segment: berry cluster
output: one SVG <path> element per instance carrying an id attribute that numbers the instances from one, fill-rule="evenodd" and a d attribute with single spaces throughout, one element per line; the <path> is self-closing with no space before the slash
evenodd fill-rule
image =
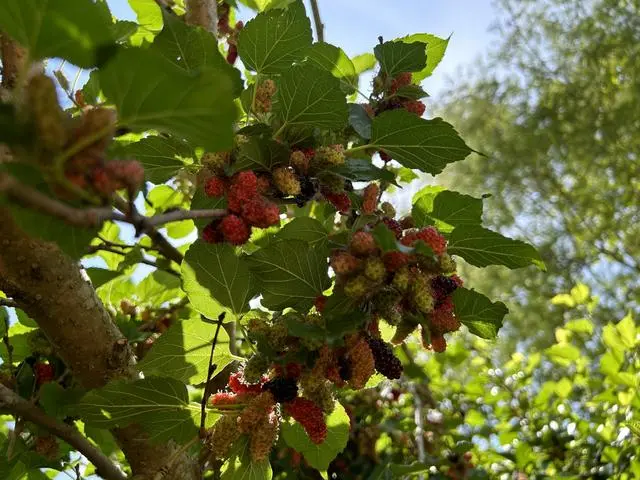
<path id="1" fill-rule="evenodd" d="M 107 200 L 117 190 L 125 189 L 133 196 L 144 182 L 144 169 L 138 161 L 122 160 L 107 161 L 105 152 L 115 134 L 116 114 L 114 110 L 100 107 L 85 107 L 81 115 L 71 118 L 62 111 L 57 99 L 55 82 L 43 73 L 30 78 L 26 91 L 25 114 L 33 125 L 37 135 L 37 147 L 44 163 L 48 163 L 51 156 L 66 151 L 74 152 L 65 162 L 63 170 L 66 183 Z M 55 191 L 61 196 L 68 196 L 68 188 L 56 179 Z"/>
<path id="2" fill-rule="evenodd" d="M 389 218 L 384 218 L 380 221 L 396 236 L 398 250 L 382 251 L 371 231 L 361 230 L 354 233 L 347 249 L 334 250 L 329 263 L 336 275 L 336 284 L 346 295 L 358 301 L 371 303 L 373 314 L 398 327 L 393 342 L 400 343 L 420 325 L 424 345 L 438 352 L 446 350 L 445 334 L 459 330 L 460 323 L 455 316 L 451 294 L 463 283 L 455 273 L 456 264 L 446 252 L 447 246 L 446 239 L 433 227 L 418 229 L 403 229 L 401 223 Z"/>
<path id="3" fill-rule="evenodd" d="M 421 90 L 416 86 L 412 87 L 412 76 L 410 72 L 404 72 L 399 74 L 394 77 L 389 77 L 386 73 L 381 71 L 374 79 L 374 94 L 378 99 L 368 106 L 367 110 L 371 116 L 375 116 L 387 110 L 404 109 L 419 116 L 423 115 L 426 108 L 425 104 L 416 98 L 416 96 L 424 96 L 424 93 L 420 94 Z"/>
<path id="4" fill-rule="evenodd" d="M 226 196 L 228 213 L 221 218 L 215 220 L 205 227 L 202 233 L 203 239 L 210 243 L 216 243 L 224 241 L 236 245 L 242 245 L 249 239 L 251 232 L 251 227 L 264 228 L 280 223 L 280 212 L 278 206 L 265 198 L 262 193 L 266 187 L 253 171 L 242 171 L 230 178 L 219 176 L 213 176 L 206 180 L 204 187 L 205 194 L 210 197 L 221 197 Z"/>

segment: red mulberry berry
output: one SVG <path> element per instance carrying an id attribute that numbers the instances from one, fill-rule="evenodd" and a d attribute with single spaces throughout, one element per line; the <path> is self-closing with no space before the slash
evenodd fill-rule
<path id="1" fill-rule="evenodd" d="M 256 197 L 243 204 L 242 208 L 242 215 L 249 225 L 255 226 L 261 228 L 266 228 L 270 226 L 278 224 L 280 220 L 280 213 L 277 205 L 268 201 L 262 197 Z"/>
<path id="2" fill-rule="evenodd" d="M 457 287 L 462 287 L 464 283 L 462 279 L 459 276 L 454 274 L 450 278 L 456 283 Z"/>
<path id="3" fill-rule="evenodd" d="M 395 272 L 401 268 L 409 263 L 410 256 L 405 253 L 397 251 L 391 251 L 384 253 L 382 258 L 386 269 L 390 272 Z"/>
<path id="4" fill-rule="evenodd" d="M 218 222 L 212 222 L 204 227 L 201 235 L 204 242 L 211 243 L 218 243 L 222 242 L 224 238 L 221 233 L 218 229 Z"/>
<path id="5" fill-rule="evenodd" d="M 443 353 L 446 349 L 447 345 L 446 340 L 444 336 L 440 334 L 441 335 L 433 334 L 435 335 L 431 335 L 431 344 L 434 351 L 438 353 Z"/>
<path id="6" fill-rule="evenodd" d="M 239 402 L 239 397 L 236 393 L 224 392 L 218 392 L 211 396 L 209 401 L 212 406 L 218 407 L 223 406 L 234 405 Z"/>
<path id="7" fill-rule="evenodd" d="M 381 339 L 369 338 L 368 343 L 374 357 L 376 370 L 389 379 L 397 379 L 401 376 L 403 369 L 401 362 L 393 353 L 392 347 Z"/>
<path id="8" fill-rule="evenodd" d="M 364 190 L 363 195 L 362 212 L 365 214 L 372 214 L 376 209 L 380 189 L 378 185 L 374 183 L 370 183 Z"/>
<path id="9" fill-rule="evenodd" d="M 218 198 L 223 196 L 225 192 L 225 183 L 223 179 L 219 177 L 210 177 L 205 184 L 205 194 L 209 197 L 213 197 Z"/>
<path id="10" fill-rule="evenodd" d="M 262 392 L 262 386 L 259 384 L 247 384 L 244 379 L 242 372 L 236 372 L 231 374 L 228 381 L 228 385 L 232 392 L 239 394 L 249 393 L 253 393 L 257 394 Z"/>
<path id="11" fill-rule="evenodd" d="M 351 208 L 351 201 L 348 195 L 344 192 L 338 193 L 334 193 L 327 191 L 323 191 L 323 196 L 341 213 L 348 213 Z"/>
<path id="12" fill-rule="evenodd" d="M 226 59 L 227 62 L 232 65 L 235 64 L 236 60 L 237 60 L 238 54 L 237 46 L 233 44 L 230 44 L 228 50 L 227 54 Z"/>
<path id="13" fill-rule="evenodd" d="M 258 192 L 258 179 L 253 171 L 242 171 L 237 174 L 233 179 L 233 186 L 237 188 L 240 199 L 247 200 L 253 198 Z"/>
<path id="14" fill-rule="evenodd" d="M 285 405 L 285 412 L 295 419 L 299 423 L 300 423 L 313 443 L 320 444 L 324 442 L 327 434 L 327 428 L 322 409 L 312 401 L 299 397 L 293 401 Z"/>
<path id="15" fill-rule="evenodd" d="M 292 378 L 295 379 L 299 378 L 302 373 L 302 365 L 298 363 L 296 363 L 290 362 L 292 363 L 288 363 L 285 367 L 286 374 L 288 378 Z"/>
<path id="16" fill-rule="evenodd" d="M 268 193 L 271 187 L 271 183 L 269 179 L 265 176 L 261 175 L 257 177 L 257 187 L 258 193 L 259 193 L 264 195 Z"/>
<path id="17" fill-rule="evenodd" d="M 452 311 L 445 309 L 437 309 L 432 312 L 430 325 L 432 333 L 439 335 L 456 331 L 460 328 L 461 324 L 457 319 Z"/>
<path id="18" fill-rule="evenodd" d="M 355 272 L 361 267 L 362 261 L 349 253 L 344 251 L 338 251 L 332 255 L 330 261 L 330 265 L 334 271 L 338 275 L 348 275 Z"/>
<path id="19" fill-rule="evenodd" d="M 45 363 L 36 363 L 34 366 L 34 371 L 37 385 L 42 385 L 49 382 L 53 381 L 55 374 L 55 370 L 52 364 Z"/>
<path id="20" fill-rule="evenodd" d="M 356 255 L 363 256 L 369 255 L 373 253 L 377 250 L 377 245 L 375 239 L 371 233 L 363 231 L 357 231 L 353 236 L 350 243 L 350 251 Z"/>
<path id="21" fill-rule="evenodd" d="M 391 218 L 384 217 L 381 221 L 387 226 L 387 228 L 393 232 L 396 237 L 396 239 L 400 239 L 402 237 L 403 229 L 399 222 Z"/>
<path id="22" fill-rule="evenodd" d="M 321 313 L 323 312 L 326 304 L 327 299 L 328 298 L 323 295 L 317 296 L 314 302 L 314 305 L 317 311 Z"/>
<path id="23" fill-rule="evenodd" d="M 415 101 L 410 101 L 405 103 L 404 106 L 405 108 L 408 112 L 413 113 L 420 117 L 425 113 L 426 107 L 424 103 L 420 101 L 414 100 Z"/>
<path id="24" fill-rule="evenodd" d="M 390 155 L 383 151 L 380 151 L 378 152 L 382 161 L 387 162 L 391 161 L 392 159 L 392 157 Z"/>
<path id="25" fill-rule="evenodd" d="M 226 241 L 235 245 L 242 245 L 250 238 L 250 229 L 244 221 L 239 217 L 235 215 L 228 215 L 220 222 L 220 228 Z"/>
<path id="26" fill-rule="evenodd" d="M 412 74 L 409 72 L 404 72 L 397 75 L 392 81 L 390 88 L 390 93 L 396 93 L 400 87 L 406 86 L 411 84 L 412 78 Z"/>

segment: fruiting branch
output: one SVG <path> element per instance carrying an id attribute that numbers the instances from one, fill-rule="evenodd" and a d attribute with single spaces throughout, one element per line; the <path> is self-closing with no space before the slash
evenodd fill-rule
<path id="1" fill-rule="evenodd" d="M 49 215 L 62 219 L 67 223 L 75 226 L 86 227 L 92 227 L 97 226 L 108 220 L 117 220 L 126 221 L 125 217 L 109 208 L 105 207 L 97 208 L 85 208 L 83 209 L 72 207 L 64 203 L 54 200 L 48 196 L 36 190 L 21 183 L 12 177 L 6 174 L 0 174 L 0 193 L 4 193 L 10 198 L 24 206 Z"/>
<path id="2" fill-rule="evenodd" d="M 0 408 L 24 419 L 37 424 L 68 443 L 85 456 L 96 468 L 98 474 L 107 480 L 125 480 L 126 476 L 101 452 L 74 428 L 49 416 L 35 405 L 19 396 L 7 387 L 0 385 Z"/>

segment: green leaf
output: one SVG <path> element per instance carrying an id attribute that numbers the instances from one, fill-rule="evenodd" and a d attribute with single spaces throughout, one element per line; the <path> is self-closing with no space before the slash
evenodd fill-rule
<path id="1" fill-rule="evenodd" d="M 490 265 L 503 265 L 511 269 L 525 267 L 532 264 L 545 271 L 545 265 L 536 249 L 523 241 L 511 239 L 500 234 L 484 228 L 478 225 L 460 225 L 453 230 L 449 239 L 448 253 L 462 257 L 469 263 L 478 267 L 484 267 Z"/>
<path id="2" fill-rule="evenodd" d="M 151 42 L 156 34 L 163 28 L 163 15 L 159 5 L 155 0 L 128 0 L 129 5 L 136 14 L 137 18 L 137 22 L 141 27 L 132 40 L 133 44 L 138 45 L 144 41 Z"/>
<path id="3" fill-rule="evenodd" d="M 276 235 L 277 240 L 286 240 L 293 239 L 302 240 L 309 243 L 309 246 L 314 248 L 325 249 L 328 241 L 328 232 L 321 222 L 311 217 L 298 217 L 287 223 Z"/>
<path id="4" fill-rule="evenodd" d="M 74 408 L 73 412 L 81 417 L 86 423 L 96 427 L 104 428 L 123 427 L 133 423 L 139 424 L 150 436 L 150 441 L 157 442 L 173 440 L 178 443 L 185 443 L 193 439 L 198 433 L 196 422 L 200 415 L 200 404 L 190 404 L 187 387 L 176 379 L 151 377 L 129 383 L 122 381 L 112 382 L 100 389 L 93 390 L 86 394 Z"/>
<path id="5" fill-rule="evenodd" d="M 574 362 L 581 357 L 580 350 L 576 347 L 572 345 L 568 344 L 555 344 L 544 351 L 551 359 L 553 361 L 562 365 L 568 365 Z"/>
<path id="6" fill-rule="evenodd" d="M 113 149 L 113 155 L 125 158 L 134 158 L 139 161 L 144 167 L 146 180 L 156 184 L 164 183 L 177 174 L 177 173 L 185 164 L 185 160 L 192 159 L 196 153 L 185 142 L 171 137 L 161 136 L 148 136 L 137 142 L 119 146 Z"/>
<path id="7" fill-rule="evenodd" d="M 321 294 L 330 284 L 327 268 L 327 252 L 310 246 L 307 242 L 300 240 L 283 240 L 274 243 L 248 257 L 249 266 L 254 277 L 260 284 L 263 297 L 261 302 L 264 306 L 273 310 L 280 310 L 286 307 L 310 307 L 317 296 Z"/>
<path id="8" fill-rule="evenodd" d="M 616 325 L 616 329 L 619 335 L 621 341 L 624 346 L 630 349 L 634 347 L 636 343 L 636 339 L 637 333 L 635 324 L 631 315 L 631 313 L 629 313 Z"/>
<path id="9" fill-rule="evenodd" d="M 55 57 L 63 58 L 82 68 L 90 68 L 104 61 L 106 53 L 114 46 L 111 28 L 111 19 L 99 5 L 90 0 L 3 0 L 0 4 L 0 29 L 24 46 L 29 49 L 31 60 Z"/>
<path id="10" fill-rule="evenodd" d="M 215 319 L 223 312 L 227 312 L 227 321 L 236 318 L 238 314 L 248 311 L 249 307 L 249 301 L 255 295 L 256 290 L 245 258 L 237 256 L 233 248 L 228 244 L 208 244 L 201 241 L 195 241 L 188 250 L 182 263 L 182 286 L 190 301 L 193 308 L 208 318 Z"/>
<path id="11" fill-rule="evenodd" d="M 328 73 L 310 65 L 297 65 L 287 69 L 282 75 L 278 91 L 276 95 L 278 100 L 277 107 L 277 114 L 282 123 L 289 127 L 314 127 L 328 129 L 340 129 L 346 125 L 348 118 L 348 109 L 346 99 L 340 88 L 340 81 Z"/>
<path id="12" fill-rule="evenodd" d="M 254 462 L 251 457 L 250 450 L 250 442 L 248 436 L 243 436 L 235 442 L 231 451 L 229 458 L 222 467 L 223 472 L 220 480 L 271 480 L 273 475 L 271 466 L 268 459 L 258 462 Z"/>
<path id="13" fill-rule="evenodd" d="M 470 332 L 482 338 L 491 339 L 496 337 L 499 329 L 502 327 L 504 317 L 508 312 L 507 307 L 501 302 L 493 302 L 485 296 L 475 291 L 464 288 L 458 288 L 453 294 L 453 299 L 455 310 L 455 314 L 459 321 L 466 326 Z"/>
<path id="14" fill-rule="evenodd" d="M 353 83 L 354 77 L 357 81 L 357 74 L 354 66 L 352 62 L 342 49 L 331 44 L 323 42 L 319 42 L 314 44 L 306 51 L 306 61 L 315 66 L 330 73 L 335 77 L 342 80 L 344 85 L 347 87 L 347 92 L 353 92 L 357 86 Z"/>
<path id="15" fill-rule="evenodd" d="M 294 2 L 296 0 L 240 0 L 241 3 L 245 5 L 254 10 L 260 11 L 260 12 L 278 8 L 284 8 L 288 5 Z"/>
<path id="16" fill-rule="evenodd" d="M 472 151 L 460 137 L 452 126 L 439 118 L 427 120 L 404 110 L 395 110 L 382 113 L 373 120 L 371 145 L 382 149 L 405 167 L 416 169 L 434 175 L 441 172 L 447 164 L 461 160 L 468 156 Z"/>
<path id="17" fill-rule="evenodd" d="M 152 51 L 139 48 L 129 48 L 122 51 L 99 72 L 100 84 L 107 98 L 116 105 L 119 115 L 119 123 L 137 131 L 152 129 L 171 134 L 211 151 L 227 150 L 233 146 L 233 131 L 232 126 L 237 114 L 232 96 L 233 80 L 227 71 L 208 69 L 193 73 L 188 73 Z"/>
<path id="18" fill-rule="evenodd" d="M 589 335 L 593 333 L 594 329 L 594 324 L 590 320 L 585 318 L 586 319 L 582 319 L 574 320 L 570 321 L 565 324 L 564 328 L 570 331 L 577 333 L 584 333 Z"/>
<path id="19" fill-rule="evenodd" d="M 98 288 L 108 282 L 121 275 L 122 272 L 105 269 L 92 267 L 85 269 L 85 271 L 89 277 L 94 288 Z"/>
<path id="20" fill-rule="evenodd" d="M 398 170 L 398 180 L 403 183 L 409 183 L 419 178 L 419 177 L 412 169 L 404 167 L 403 167 Z"/>
<path id="21" fill-rule="evenodd" d="M 430 96 L 419 85 L 411 84 L 402 86 L 396 91 L 396 96 L 407 99 L 416 100 Z"/>
<path id="22" fill-rule="evenodd" d="M 442 189 L 438 187 L 428 186 L 417 194 L 418 198 L 413 205 L 412 214 L 418 228 L 430 225 L 436 225 L 440 231 L 449 232 L 459 225 L 478 225 L 482 224 L 483 200 L 456 192 Z"/>
<path id="23" fill-rule="evenodd" d="M 412 43 L 406 43 L 399 41 L 390 41 L 377 45 L 374 49 L 374 53 L 376 58 L 381 65 L 381 69 L 391 77 L 403 72 L 415 72 L 423 70 L 426 65 L 426 44 L 418 42 Z"/>
<path id="24" fill-rule="evenodd" d="M 285 10 L 273 10 L 259 14 L 253 19 L 249 21 L 241 31 L 238 38 L 238 51 L 243 63 L 247 68 L 260 74 L 270 74 L 286 72 L 291 67 L 292 63 L 303 60 L 306 50 L 312 45 L 312 34 L 310 22 L 306 16 L 304 6 L 300 0 Z"/>
<path id="25" fill-rule="evenodd" d="M 39 394 L 39 403 L 46 413 L 51 416 L 58 418 L 64 418 L 75 403 L 79 401 L 86 391 L 78 387 L 66 388 L 62 387 L 58 382 L 48 382 L 40 387 Z"/>
<path id="26" fill-rule="evenodd" d="M 259 171 L 270 172 L 275 166 L 288 163 L 289 159 L 289 151 L 286 146 L 269 138 L 261 137 L 251 137 L 241 145 L 236 156 L 236 160 L 232 166 L 232 173 L 245 170 L 255 170 Z"/>
<path id="27" fill-rule="evenodd" d="M 34 328 L 29 327 L 21 323 L 15 323 L 10 327 L 8 332 L 10 340 L 10 343 L 13 349 L 12 354 L 13 363 L 19 363 L 32 354 L 29 340 L 29 332 L 33 332 Z M 4 362 L 8 362 L 8 354 L 6 346 L 4 342 L 0 342 L 0 357 Z"/>
<path id="28" fill-rule="evenodd" d="M 375 180 L 382 180 L 397 185 L 394 174 L 392 171 L 380 168 L 374 165 L 370 159 L 349 158 L 342 166 L 330 170 L 354 182 L 367 182 Z"/>
<path id="29" fill-rule="evenodd" d="M 377 245 L 381 248 L 383 252 L 393 251 L 398 249 L 396 235 L 383 223 L 379 223 L 371 232 L 376 240 Z"/>
<path id="30" fill-rule="evenodd" d="M 283 422 L 281 430 L 282 435 L 287 445 L 302 454 L 311 467 L 321 471 L 326 470 L 331 462 L 346 447 L 349 437 L 350 425 L 350 421 L 343 406 L 337 402 L 334 411 L 326 418 L 327 428 L 327 436 L 324 442 L 320 444 L 316 444 L 311 441 L 302 427 L 296 422 Z"/>
<path id="31" fill-rule="evenodd" d="M 632 422 L 627 422 L 626 425 L 636 437 L 640 438 L 640 421 L 630 421 Z"/>
<path id="32" fill-rule="evenodd" d="M 374 55 L 370 53 L 365 53 L 356 56 L 352 58 L 352 62 L 354 66 L 355 72 L 356 74 L 360 74 L 366 71 L 374 69 L 377 61 Z"/>
<path id="33" fill-rule="evenodd" d="M 243 82 L 241 78 L 240 71 L 229 64 L 219 51 L 216 37 L 210 32 L 202 28 L 188 25 L 180 18 L 174 14 L 164 13 L 164 27 L 159 35 L 155 39 L 151 48 L 173 64 L 186 72 L 194 74 L 201 70 L 211 68 L 216 71 L 224 72 L 232 81 L 234 96 L 238 97 L 243 88 Z"/>
<path id="34" fill-rule="evenodd" d="M 199 319 L 194 318 L 177 322 L 173 325 L 155 341 L 151 349 L 137 366 L 144 373 L 145 377 L 154 376 L 170 377 L 188 384 L 199 384 L 205 382 L 207 378 L 211 346 L 217 326 L 211 323 L 204 322 Z M 229 338 L 224 328 L 219 331 L 213 358 L 213 363 L 216 367 L 216 374 L 236 358 L 229 350 Z"/>
<path id="35" fill-rule="evenodd" d="M 372 120 L 366 111 L 363 105 L 350 103 L 349 105 L 349 124 L 351 125 L 358 135 L 365 139 L 370 139 L 371 137 Z"/>
<path id="36" fill-rule="evenodd" d="M 426 64 L 425 68 L 418 72 L 413 73 L 412 78 L 414 82 L 420 82 L 431 75 L 443 58 L 449 42 L 449 38 L 445 39 L 426 33 L 418 33 L 401 38 L 400 41 L 407 43 L 421 42 L 426 44 Z"/>

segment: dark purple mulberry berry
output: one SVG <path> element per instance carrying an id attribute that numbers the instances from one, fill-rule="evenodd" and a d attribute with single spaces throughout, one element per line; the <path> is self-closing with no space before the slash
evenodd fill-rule
<path id="1" fill-rule="evenodd" d="M 367 340 L 375 360 L 375 367 L 378 372 L 390 379 L 397 379 L 401 376 L 403 369 L 401 362 L 393 353 L 392 347 L 382 340 L 371 337 L 367 339 Z"/>
<path id="2" fill-rule="evenodd" d="M 296 398 L 298 394 L 298 387 L 295 379 L 278 377 L 266 382 L 263 386 L 263 390 L 271 392 L 277 402 L 280 403 L 290 402 Z"/>

